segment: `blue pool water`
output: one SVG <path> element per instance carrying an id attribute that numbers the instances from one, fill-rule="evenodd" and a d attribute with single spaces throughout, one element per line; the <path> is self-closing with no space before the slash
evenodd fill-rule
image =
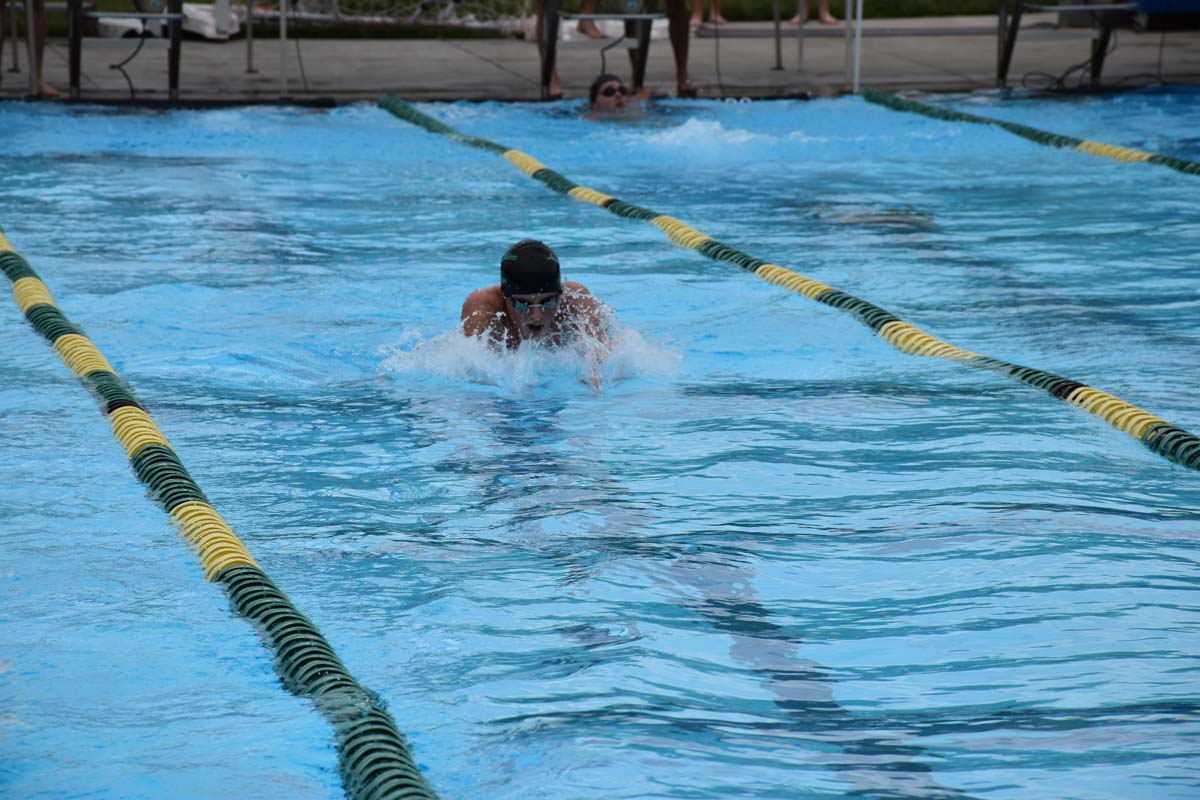
<path id="1" fill-rule="evenodd" d="M 270 576 L 321 629 L 353 674 L 385 700 L 442 798 L 1113 798 L 1200 798 L 1200 609 L 1196 604 L 1200 486 L 1196 474 L 1166 461 L 1091 415 L 997 375 L 897 352 L 850 317 L 671 244 L 657 229 L 554 194 L 495 156 L 416 129 L 373 107 L 144 112 L 10 105 L 0 108 L 0 224 L 77 322 L 136 389 L 193 476 Z M 580 183 L 678 218 L 721 241 L 859 296 L 958 346 L 1095 385 L 1193 432 L 1200 431 L 1197 178 L 1039 146 L 995 128 L 948 123 L 842 99 L 808 103 L 666 103 L 637 123 L 583 122 L 572 105 L 427 105 L 420 108 L 461 130 L 520 149 Z M 236 615 L 136 479 L 92 400 L 10 302 L 0 303 L 0 506 L 5 509 L 0 587 L 0 795 L 16 798 L 340 798 L 331 728 L 307 701 L 284 692 L 256 632 Z M 455 334 L 460 304 L 470 290 L 494 282 L 499 255 L 514 240 L 541 237 L 617 315 L 617 349 L 598 394 L 583 384 L 572 354 L 529 350 L 494 358 Z M 1198 95 L 1182 91 L 1051 101 L 943 98 L 952 107 L 1112 144 L 1200 160 Z"/>

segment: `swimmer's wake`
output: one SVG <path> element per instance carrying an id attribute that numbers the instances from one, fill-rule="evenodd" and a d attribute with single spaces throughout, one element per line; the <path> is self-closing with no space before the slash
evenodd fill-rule
<path id="1" fill-rule="evenodd" d="M 674 375 L 681 361 L 680 354 L 662 345 L 647 341 L 633 328 L 616 327 L 606 348 L 608 357 L 600 358 L 601 345 L 593 340 L 579 338 L 562 347 L 548 347 L 535 342 L 526 342 L 516 349 L 498 351 L 481 338 L 464 336 L 458 329 L 424 339 L 418 330 L 405 330 L 397 343 L 380 348 L 382 371 L 395 375 L 433 376 L 501 388 L 514 394 L 524 394 L 543 387 L 572 394 L 584 386 L 592 388 L 591 377 L 595 374 L 599 379 L 599 390 L 634 377 L 661 377 Z"/>
<path id="2" fill-rule="evenodd" d="M 1200 438 L 1166 420 L 1106 392 L 1059 375 L 967 351 L 939 339 L 897 317 L 885 309 L 816 280 L 738 250 L 708 236 L 677 219 L 577 184 L 526 154 L 483 138 L 466 136 L 393 96 L 386 96 L 379 105 L 397 117 L 455 141 L 501 155 L 521 171 L 555 191 L 595 205 L 624 218 L 644 220 L 658 227 L 675 243 L 715 260 L 731 263 L 767 281 L 782 286 L 822 304 L 847 312 L 902 353 L 952 360 L 971 367 L 989 370 L 1043 391 L 1093 414 L 1134 438 L 1160 456 L 1194 470 L 1200 470 Z"/>

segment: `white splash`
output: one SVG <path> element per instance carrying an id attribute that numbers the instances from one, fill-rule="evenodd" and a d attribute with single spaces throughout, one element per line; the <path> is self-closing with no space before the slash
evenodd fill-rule
<path id="1" fill-rule="evenodd" d="M 517 350 L 497 350 L 481 339 L 466 337 L 456 329 L 425 339 L 419 330 L 405 330 L 396 344 L 381 347 L 378 352 L 383 358 L 381 368 L 386 374 L 432 376 L 498 387 L 515 394 L 526 394 L 539 387 L 566 389 L 570 387 L 600 391 L 613 384 L 636 377 L 670 378 L 676 374 L 682 362 L 682 354 L 664 345 L 647 340 L 635 329 L 617 326 L 611 333 L 611 349 L 605 357 L 606 348 L 594 339 L 579 337 L 569 345 L 550 347 L 534 342 L 523 343 Z"/>
<path id="2" fill-rule="evenodd" d="M 773 137 L 739 128 L 726 129 L 719 121 L 690 118 L 680 126 L 654 132 L 645 136 L 645 141 L 655 144 L 716 150 L 723 146 L 734 144 L 741 144 L 753 141 L 770 141 Z"/>

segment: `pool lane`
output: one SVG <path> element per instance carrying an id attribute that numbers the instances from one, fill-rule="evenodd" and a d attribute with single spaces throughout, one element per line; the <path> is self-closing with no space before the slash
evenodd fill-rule
<path id="1" fill-rule="evenodd" d="M 673 243 L 696 251 L 710 259 L 727 262 L 810 299 L 849 313 L 899 351 L 912 355 L 940 358 L 995 372 L 1038 389 L 1089 412 L 1136 439 L 1158 455 L 1193 470 L 1200 470 L 1200 438 L 1149 412 L 1101 390 L 1055 374 L 966 351 L 934 337 L 876 305 L 808 277 L 740 251 L 706 235 L 679 220 L 573 182 L 527 154 L 480 137 L 469 136 L 421 112 L 399 98 L 388 95 L 378 105 L 403 120 L 468 146 L 482 149 L 500 155 L 519 170 L 557 192 L 604 209 L 618 216 L 650 222 L 664 232 Z"/>
<path id="2" fill-rule="evenodd" d="M 919 114 L 939 120 L 996 126 L 1021 137 L 1047 146 L 1073 149 L 1079 152 L 1127 163 L 1148 163 L 1167 167 L 1186 174 L 1200 175 L 1200 162 L 1169 156 L 1058 134 L 1019 124 L 926 104 L 885 92 L 866 90 L 861 95 L 867 101 L 899 111 Z"/>
<path id="3" fill-rule="evenodd" d="M 233 608 L 255 626 L 274 656 L 276 671 L 287 690 L 310 699 L 334 729 L 340 771 L 348 797 L 364 800 L 431 800 L 436 797 L 414 761 L 404 736 L 374 693 L 360 685 L 348 671 L 321 633 L 256 564 L 242 542 L 208 501 L 136 394 L 85 334 L 62 313 L 46 285 L 0 230 L 0 268 L 10 281 L 17 306 L 37 332 L 43 336 L 96 399 L 126 453 L 137 477 L 178 526 L 182 535 L 199 557 L 207 579 L 222 585 Z"/>

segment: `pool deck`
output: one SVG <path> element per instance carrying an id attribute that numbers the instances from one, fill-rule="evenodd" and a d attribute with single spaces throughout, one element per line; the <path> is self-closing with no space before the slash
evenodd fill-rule
<path id="1" fill-rule="evenodd" d="M 190 38 L 183 43 L 179 102 L 188 105 L 292 102 L 325 104 L 375 100 L 388 92 L 408 99 L 525 101 L 539 99 L 537 48 L 522 39 L 415 39 L 361 40 L 300 39 L 288 41 L 281 60 L 279 39 L 264 38 L 261 28 L 253 44 L 254 72 L 247 72 L 248 50 L 245 38 L 220 43 Z M 729 23 L 717 32 L 705 25 L 690 41 L 689 72 L 702 97 L 768 98 L 835 95 L 847 91 L 847 39 L 843 26 L 806 25 L 801 64 L 795 26 L 784 25 L 778 70 L 772 23 Z M 996 88 L 997 20 L 995 16 L 869 20 L 864 25 L 860 86 L 892 91 L 970 91 Z M 83 43 L 81 101 L 119 103 L 133 101 L 157 105 L 168 101 L 166 42 L 152 40 L 126 68 L 130 83 L 111 65 L 125 59 L 136 47 L 133 40 L 88 38 Z M 1200 31 L 1149 33 L 1117 31 L 1114 50 L 1107 56 L 1102 84 L 1126 89 L 1155 83 L 1200 84 Z M 1008 86 L 1019 87 L 1035 73 L 1056 77 L 1089 57 L 1091 31 L 1084 29 L 1054 29 L 1054 14 L 1028 14 L 1014 53 Z M 580 97 L 600 68 L 600 48 L 591 42 L 566 42 L 560 48 L 558 63 L 565 96 Z M 646 84 L 670 92 L 675 88 L 670 42 L 657 38 L 651 45 Z M 0 99 L 21 99 L 28 94 L 28 73 L 20 47 L 21 72 L 12 72 L 11 39 L 0 68 Z M 47 46 L 45 76 L 66 95 L 68 68 L 66 41 L 52 39 Z M 608 54 L 609 69 L 628 73 L 627 61 L 616 48 Z"/>

